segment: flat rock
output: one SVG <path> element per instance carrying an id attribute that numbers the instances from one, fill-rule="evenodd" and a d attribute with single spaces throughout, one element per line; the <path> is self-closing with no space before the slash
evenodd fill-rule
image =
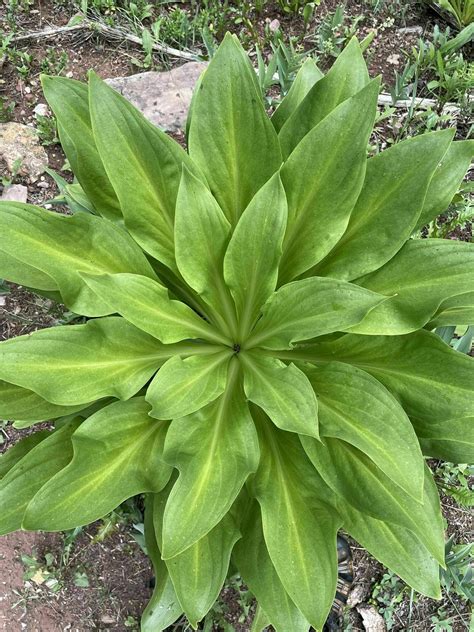
<path id="1" fill-rule="evenodd" d="M 38 137 L 34 128 L 14 122 L 0 123 L 0 156 L 6 163 L 8 170 L 13 175 L 17 175 L 28 176 L 31 181 L 35 181 L 44 171 L 48 164 L 48 160 L 46 152 L 40 143 Z"/>
<path id="2" fill-rule="evenodd" d="M 162 72 L 153 71 L 141 73 L 127 77 L 122 77 L 106 80 L 108 84 L 130 101 L 136 107 L 155 125 L 168 132 L 177 132 L 185 129 L 187 114 L 190 106 L 193 90 L 200 75 L 206 67 L 206 62 L 189 62 L 170 71 Z"/>
<path id="3" fill-rule="evenodd" d="M 377 611 L 372 605 L 362 604 L 357 606 L 357 610 L 361 616 L 363 621 L 364 629 L 368 632 L 387 632 L 387 630 L 384 619 Z"/>
<path id="4" fill-rule="evenodd" d="M 26 203 L 27 201 L 28 190 L 26 186 L 16 184 L 14 185 L 9 185 L 5 187 L 0 198 L 1 201 L 13 201 L 17 202 Z"/>

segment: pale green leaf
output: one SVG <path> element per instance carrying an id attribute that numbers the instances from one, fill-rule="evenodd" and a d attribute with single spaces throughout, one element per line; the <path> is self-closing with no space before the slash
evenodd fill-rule
<path id="1" fill-rule="evenodd" d="M 299 70 L 288 92 L 271 117 L 271 121 L 278 132 L 293 113 L 315 83 L 316 83 L 325 76 L 319 69 L 313 59 L 308 57 Z"/>
<path id="2" fill-rule="evenodd" d="M 150 415 L 159 419 L 176 419 L 193 413 L 210 403 L 223 393 L 226 384 L 229 360 L 234 352 L 230 349 L 207 356 L 192 356 L 183 360 L 180 356 L 175 356 L 166 361 L 154 378 L 147 390 L 146 399 L 152 406 Z"/>
<path id="3" fill-rule="evenodd" d="M 44 439 L 50 436 L 52 434 L 47 430 L 43 430 L 29 435 L 19 440 L 12 446 L 8 447 L 6 451 L 0 454 L 0 479 L 4 477 L 12 468 L 38 444 Z"/>
<path id="4" fill-rule="evenodd" d="M 22 528 L 38 530 L 57 531 L 70 529 L 87 524 L 104 516 L 130 497 L 145 492 L 157 492 L 165 486 L 171 474 L 171 468 L 161 459 L 164 440 L 168 424 L 151 418 L 149 414 L 150 406 L 143 398 L 137 397 L 127 402 L 116 402 L 102 409 L 83 422 L 72 437 L 74 455 L 70 464 L 45 484 L 27 507 Z"/>
<path id="5" fill-rule="evenodd" d="M 121 314 L 127 321 L 156 338 L 165 344 L 169 344 L 191 338 L 203 338 L 217 342 L 227 342 L 226 338 L 221 336 L 216 332 L 188 306 L 180 301 L 170 299 L 167 288 L 156 281 L 141 275 L 123 273 L 110 275 L 81 275 L 86 283 L 109 307 L 111 311 Z"/>
<path id="6" fill-rule="evenodd" d="M 459 326 L 468 326 L 474 322 L 474 291 L 459 294 L 446 299 L 441 303 L 432 319 L 426 326 L 427 329 L 433 329 L 437 327 L 454 325 Z"/>
<path id="7" fill-rule="evenodd" d="M 147 553 L 153 564 L 155 584 L 152 596 L 141 617 L 141 632 L 161 632 L 166 629 L 179 618 L 183 610 L 179 602 L 166 566 L 165 562 L 162 560 L 154 524 L 154 506 L 160 494 L 147 494 L 146 499 L 144 525 Z"/>
<path id="8" fill-rule="evenodd" d="M 437 421 L 474 416 L 474 399 L 472 395 L 472 387 L 474 379 L 474 359 L 453 350 L 436 335 L 425 331 L 420 331 L 409 335 L 393 337 L 346 335 L 335 341 L 310 346 L 298 358 L 320 363 L 336 360 L 354 365 L 370 373 L 390 390 L 400 402 L 416 427 L 417 420 L 429 423 Z"/>
<path id="9" fill-rule="evenodd" d="M 259 605 L 267 615 L 271 623 L 277 632 L 308 632 L 309 624 L 289 597 L 280 580 L 271 560 L 264 540 L 261 515 L 258 505 L 255 504 L 246 520 L 243 532 L 243 537 L 236 545 L 233 552 L 233 557 L 244 581 L 256 598 Z"/>
<path id="10" fill-rule="evenodd" d="M 326 437 L 323 444 L 308 437 L 301 437 L 303 447 L 316 468 L 327 484 L 348 503 L 363 513 L 383 521 L 393 522 L 414 532 L 430 552 L 440 563 L 444 563 L 444 533 L 439 498 L 433 503 L 429 485 L 433 485 L 437 494 L 434 482 L 425 477 L 423 503 L 416 501 L 395 484 L 362 452 L 345 441 Z"/>
<path id="11" fill-rule="evenodd" d="M 133 106 L 93 73 L 89 77 L 90 109 L 94 138 L 101 159 L 119 200 L 127 229 L 145 251 L 172 269 L 176 268 L 174 256 L 174 211 L 183 163 L 192 172 L 197 175 L 198 171 L 186 153 L 177 142 L 153 125 Z"/>
<path id="12" fill-rule="evenodd" d="M 425 200 L 423 209 L 415 228 L 419 229 L 433 220 L 447 209 L 453 198 L 457 192 L 466 173 L 469 168 L 474 152 L 474 140 L 453 142 L 448 151 L 441 161 L 430 184 Z"/>
<path id="13" fill-rule="evenodd" d="M 0 419 L 20 421 L 29 424 L 34 422 L 38 422 L 50 420 L 70 414 L 82 409 L 84 405 L 80 404 L 75 406 L 58 406 L 47 401 L 32 391 L 7 382 L 0 381 Z"/>
<path id="14" fill-rule="evenodd" d="M 319 368 L 306 371 L 318 399 L 320 422 L 320 432 L 322 436 L 341 439 L 353 445 L 370 457 L 379 468 L 405 491 L 416 499 L 421 500 L 423 495 L 424 463 L 416 434 L 403 408 L 384 386 L 369 374 L 355 367 L 343 363 L 335 362 Z"/>
<path id="15" fill-rule="evenodd" d="M 282 251 L 282 246 L 287 220 L 287 206 L 286 197 L 278 172 L 259 190 L 241 216 L 233 234 L 226 252 L 224 262 L 224 275 L 227 285 L 230 289 L 236 306 L 239 324 L 238 329 L 238 339 L 245 339 L 255 322 L 262 306 L 275 289 L 278 277 L 278 266 Z"/>
<path id="16" fill-rule="evenodd" d="M 353 284 L 328 278 L 313 277 L 285 285 L 272 295 L 262 309 L 263 314 L 247 342 L 247 347 L 258 346 L 274 349 L 290 348 L 295 341 L 308 339 L 337 331 L 341 331 L 361 321 L 367 313 L 387 298 Z"/>
<path id="17" fill-rule="evenodd" d="M 287 196 L 288 206 L 288 226 L 285 236 L 280 271 L 280 283 L 289 281 L 312 268 L 327 255 L 340 239 L 347 227 L 351 213 L 363 185 L 367 162 L 366 158 L 367 144 L 375 119 L 379 81 L 375 80 L 357 94 L 341 104 L 306 135 L 282 167 L 281 176 Z"/>
<path id="18" fill-rule="evenodd" d="M 368 71 L 357 39 L 353 38 L 339 56 L 327 74 L 311 88 L 299 105 L 288 118 L 280 131 L 279 138 L 285 160 L 308 132 L 309 132 L 341 103 L 356 94 L 366 86 L 369 81 Z"/>
<path id="19" fill-rule="evenodd" d="M 230 222 L 234 225 L 255 194 L 280 167 L 281 157 L 277 134 L 265 111 L 262 99 L 257 87 L 255 73 L 247 56 L 236 38 L 228 33 L 203 75 L 193 102 L 193 112 L 189 134 L 189 152 L 191 157 L 204 173 L 213 194 Z"/>
<path id="20" fill-rule="evenodd" d="M 27 506 L 43 486 L 69 463 L 73 455 L 71 437 L 81 421 L 76 420 L 55 431 L 30 450 L 2 479 L 0 483 L 0 504 L 2 508 L 0 516 L 0 535 L 19 530 L 22 526 L 22 522 Z"/>
<path id="21" fill-rule="evenodd" d="M 286 365 L 276 358 L 266 357 L 250 352 L 242 352 L 240 357 L 244 367 L 244 385 L 245 393 L 248 399 L 262 408 L 275 424 L 283 430 L 318 437 L 318 403 L 310 382 L 304 373 L 293 364 Z"/>
<path id="22" fill-rule="evenodd" d="M 216 200 L 206 186 L 184 168 L 176 202 L 175 235 L 176 261 L 179 271 L 187 283 L 200 294 L 213 311 L 213 315 L 219 325 L 223 325 L 222 315 L 227 315 L 228 322 L 235 323 L 235 310 L 228 290 L 225 286 L 223 276 L 223 259 L 230 235 L 230 226 Z"/>
<path id="23" fill-rule="evenodd" d="M 295 434 L 278 431 L 268 419 L 259 416 L 259 434 L 262 439 L 261 443 L 262 455 L 259 468 L 252 482 L 252 490 L 261 507 L 264 537 L 271 560 L 288 595 L 314 628 L 322 629 L 335 595 L 337 574 L 336 541 L 337 530 L 341 522 L 335 511 L 320 502 L 314 492 L 312 481 L 313 467 L 306 457 Z"/>
<path id="24" fill-rule="evenodd" d="M 0 343 L 0 378 L 7 381 L 32 390 L 48 401 L 61 406 L 73 406 L 108 396 L 127 399 L 136 393 L 150 378 L 164 361 L 176 352 L 172 346 L 164 346 L 155 339 L 131 325 L 122 318 L 111 317 L 87 321 L 84 325 L 62 326 L 37 331 L 30 335 L 16 337 Z M 185 350 L 179 345 L 175 345 L 180 350 Z"/>
<path id="25" fill-rule="evenodd" d="M 228 381 L 225 391 L 217 400 L 193 415 L 172 421 L 166 439 L 164 459 L 179 470 L 180 475 L 169 497 L 164 515 L 163 540 L 163 558 L 170 558 L 184 551 L 208 533 L 214 526 L 220 522 L 231 506 L 249 475 L 257 470 L 259 455 L 258 441 L 255 428 L 242 392 L 238 374 L 238 363 L 234 359 L 230 365 Z"/>
<path id="26" fill-rule="evenodd" d="M 394 258 L 377 271 L 358 280 L 357 283 L 375 292 L 394 296 L 391 300 L 378 306 L 357 325 L 351 328 L 351 332 L 372 335 L 399 335 L 412 332 L 424 326 L 431 318 L 445 299 L 472 290 L 474 275 L 474 244 L 438 239 L 422 239 L 408 241 Z"/>
<path id="27" fill-rule="evenodd" d="M 0 276 L 17 283 L 31 284 L 35 279 L 30 275 L 31 267 L 55 281 L 54 285 L 41 283 L 39 289 L 59 289 L 64 302 L 74 312 L 90 316 L 102 316 L 110 313 L 108 306 L 89 288 L 81 277 L 81 272 L 93 274 L 132 272 L 155 278 L 154 272 L 140 248 L 123 229 L 112 223 L 85 213 L 78 213 L 72 216 L 67 216 L 21 203 L 5 202 L 0 204 Z M 16 272 L 9 264 L 10 257 L 17 261 Z M 2 268 L 4 255 L 6 255 L 7 269 Z"/>
<path id="28" fill-rule="evenodd" d="M 93 205 L 95 212 L 109 219 L 116 221 L 122 218 L 119 202 L 105 170 L 97 149 L 93 135 L 89 109 L 89 93 L 87 85 L 80 82 L 62 77 L 49 77 L 42 74 L 41 81 L 44 94 L 56 118 L 61 145 L 71 166 L 73 172 L 80 184 L 87 198 Z"/>
<path id="29" fill-rule="evenodd" d="M 0 263 L 0 274 L 3 279 L 8 279 L 20 285 L 32 288 L 46 292 L 57 292 L 58 287 L 55 281 L 42 271 L 18 259 L 13 255 L 7 254 L 2 248 L 0 243 L 0 252 L 1 256 Z M 10 208 L 10 203 L 0 201 L 0 223 L 2 220 L 2 214 L 6 211 L 3 209 Z"/>
<path id="30" fill-rule="evenodd" d="M 368 160 L 364 185 L 351 215 L 346 231 L 332 251 L 327 256 L 315 269 L 317 275 L 337 277 L 346 280 L 351 280 L 378 269 L 393 257 L 409 238 L 415 227 L 423 207 L 425 196 L 438 164 L 448 149 L 454 132 L 450 129 L 417 136 L 399 143 Z"/>
<path id="31" fill-rule="evenodd" d="M 463 417 L 443 420 L 439 421 L 427 420 L 422 421 L 415 419 L 413 420 L 421 446 L 425 455 L 450 462 L 459 463 L 474 463 L 474 415 L 469 417 Z"/>

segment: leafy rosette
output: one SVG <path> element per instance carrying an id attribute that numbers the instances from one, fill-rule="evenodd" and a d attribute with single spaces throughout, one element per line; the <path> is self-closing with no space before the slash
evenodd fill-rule
<path id="1" fill-rule="evenodd" d="M 95 521 L 133 495 L 146 494 L 146 542 L 156 573 L 156 588 L 141 622 L 144 632 L 163 630 L 184 612 L 194 627 L 208 613 L 232 567 L 248 585 L 268 621 L 280 632 L 321 630 L 335 594 L 337 574 L 336 535 L 341 528 L 420 593 L 439 597 L 438 570 L 444 562 L 444 535 L 438 493 L 423 456 L 466 462 L 472 459 L 474 409 L 472 359 L 451 349 L 432 330 L 437 326 L 474 323 L 474 245 L 438 239 L 415 239 L 412 234 L 447 208 L 470 163 L 472 142 L 454 142 L 452 129 L 422 134 L 367 159 L 368 143 L 376 117 L 379 79 L 370 80 L 357 40 L 352 40 L 325 77 L 309 59 L 272 118 L 268 118 L 250 61 L 235 38 L 228 34 L 198 84 L 190 113 L 187 152 L 92 73 L 88 85 L 62 78 L 43 77 L 44 93 L 57 118 L 61 142 L 77 181 L 68 193 L 82 211 L 69 216 L 28 205 L 6 202 L 0 204 L 0 276 L 61 302 L 86 322 L 41 330 L 0 343 L 0 415 L 22 427 L 55 418 L 55 430 L 35 432 L 15 445 L 1 459 L 0 530 L 65 530 Z"/>

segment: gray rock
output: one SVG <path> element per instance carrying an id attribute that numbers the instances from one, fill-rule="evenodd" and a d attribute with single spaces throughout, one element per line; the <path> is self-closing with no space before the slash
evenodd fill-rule
<path id="1" fill-rule="evenodd" d="M 28 190 L 27 187 L 19 184 L 14 185 L 9 185 L 5 187 L 2 194 L 0 198 L 1 201 L 13 201 L 17 202 L 26 203 L 27 201 Z"/>
<path id="2" fill-rule="evenodd" d="M 35 181 L 44 171 L 48 164 L 47 154 L 41 145 L 35 130 L 25 125 L 14 122 L 0 123 L 0 158 L 4 160 L 10 173 L 19 175 L 28 176 L 31 181 Z"/>
<path id="3" fill-rule="evenodd" d="M 107 83 L 125 97 L 147 117 L 152 123 L 168 132 L 175 132 L 185 129 L 187 115 L 195 85 L 200 75 L 206 67 L 206 63 L 200 62 L 189 62 L 168 72 L 158 72 L 152 71 L 138 74 L 127 77 L 108 79 Z"/>
<path id="4" fill-rule="evenodd" d="M 43 103 L 38 103 L 33 110 L 36 115 L 43 116 L 47 116 L 49 111 L 47 105 Z"/>

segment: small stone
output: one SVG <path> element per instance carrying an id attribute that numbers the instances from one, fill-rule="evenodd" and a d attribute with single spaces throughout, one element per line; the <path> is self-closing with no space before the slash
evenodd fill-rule
<path id="1" fill-rule="evenodd" d="M 36 115 L 43 116 L 47 116 L 48 112 L 48 107 L 46 104 L 42 103 L 38 103 L 33 110 Z"/>
<path id="2" fill-rule="evenodd" d="M 187 116 L 194 88 L 199 77 L 206 67 L 204 62 L 188 62 L 179 67 L 167 72 L 160 72 L 152 71 L 138 74 L 128 77 L 122 77 L 106 80 L 109 85 L 125 97 L 149 119 L 152 123 L 169 132 L 175 132 L 185 129 Z"/>
<path id="3" fill-rule="evenodd" d="M 384 619 L 377 611 L 374 607 L 366 604 L 361 604 L 356 608 L 361 616 L 363 621 L 364 629 L 368 632 L 387 632 L 387 630 Z"/>
<path id="4" fill-rule="evenodd" d="M 39 188 L 48 189 L 49 187 L 49 183 L 45 181 L 41 181 L 37 183 L 37 185 Z"/>
<path id="5" fill-rule="evenodd" d="M 27 187 L 19 184 L 12 184 L 14 185 L 9 185 L 4 188 L 1 198 L 0 197 L 1 201 L 13 201 L 17 202 L 26 203 L 27 199 L 28 192 Z"/>
<path id="6" fill-rule="evenodd" d="M 280 23 L 278 19 L 273 19 L 269 24 L 269 29 L 271 32 L 275 32 L 279 30 L 280 26 Z"/>
<path id="7" fill-rule="evenodd" d="M 398 65 L 400 62 L 400 55 L 396 54 L 395 54 L 388 56 L 387 61 L 388 63 L 394 65 Z"/>
<path id="8" fill-rule="evenodd" d="M 72 71 L 68 71 L 65 75 L 67 78 L 71 78 L 73 77 L 73 73 Z"/>
<path id="9" fill-rule="evenodd" d="M 24 90 L 26 94 L 30 94 L 31 92 L 31 87 L 27 86 L 24 89 Z"/>
<path id="10" fill-rule="evenodd" d="M 0 307 L 2 307 L 6 305 L 6 297 L 4 295 L 0 295 Z"/>
<path id="11" fill-rule="evenodd" d="M 107 625 L 110 625 L 116 623 L 116 622 L 115 618 L 111 617 L 111 616 L 106 614 L 101 617 L 101 622 Z"/>
<path id="12" fill-rule="evenodd" d="M 31 127 L 15 122 L 9 122 L 7 123 L 0 123 L 0 158 L 4 159 L 11 174 L 17 174 L 21 176 L 28 176 L 31 181 L 36 181 L 48 165 L 48 158 L 46 153 L 39 141 L 36 131 Z"/>

